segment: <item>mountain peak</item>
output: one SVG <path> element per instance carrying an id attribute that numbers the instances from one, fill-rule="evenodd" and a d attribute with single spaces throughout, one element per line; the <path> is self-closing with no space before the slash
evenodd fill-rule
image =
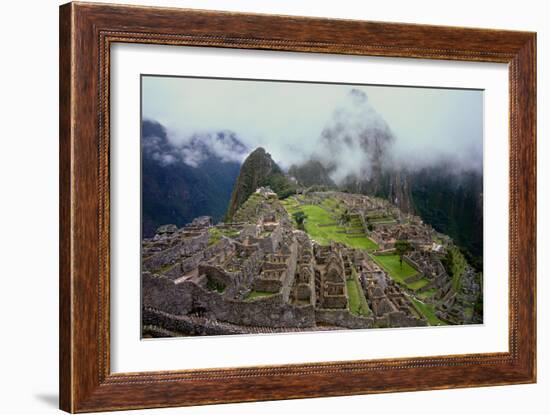
<path id="1" fill-rule="evenodd" d="M 230 220 L 238 209 L 248 198 L 253 193 L 259 188 L 263 186 L 268 186 L 276 192 L 279 197 L 283 197 L 295 192 L 295 187 L 285 175 L 282 170 L 263 147 L 258 147 L 248 155 L 241 167 L 240 172 L 234 187 L 226 218 Z"/>

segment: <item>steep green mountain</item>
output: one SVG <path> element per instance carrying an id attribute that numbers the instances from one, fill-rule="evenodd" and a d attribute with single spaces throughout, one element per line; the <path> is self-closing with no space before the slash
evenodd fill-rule
<path id="1" fill-rule="evenodd" d="M 232 193 L 226 216 L 226 220 L 231 220 L 239 208 L 257 188 L 264 186 L 269 186 L 281 199 L 289 195 L 295 193 L 296 187 L 285 175 L 279 166 L 273 160 L 270 154 L 260 147 L 251 152 L 242 165 Z"/>
<path id="2" fill-rule="evenodd" d="M 418 215 L 438 231 L 451 236 L 462 250 L 471 265 L 475 267 L 478 271 L 482 271 L 483 259 L 483 179 L 481 173 L 472 171 L 464 172 L 450 172 L 447 164 L 425 168 L 410 175 L 412 199 Z"/>
<path id="3" fill-rule="evenodd" d="M 160 123 L 146 120 L 142 124 L 142 229 L 143 237 L 151 237 L 158 226 L 169 223 L 181 226 L 192 221 L 196 216 L 207 215 L 212 216 L 215 221 L 221 220 L 225 214 L 232 190 L 240 169 L 240 162 L 222 158 L 210 151 L 204 139 L 193 140 L 181 146 L 174 146 L 168 139 L 166 130 Z M 223 143 L 237 153 L 243 153 L 246 149 L 233 134 L 220 133 L 211 138 L 219 145 Z"/>

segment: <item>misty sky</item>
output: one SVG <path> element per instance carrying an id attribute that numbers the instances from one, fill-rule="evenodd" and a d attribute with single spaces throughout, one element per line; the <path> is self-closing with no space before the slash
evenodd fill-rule
<path id="1" fill-rule="evenodd" d="M 175 146 L 183 145 L 195 134 L 207 135 L 222 130 L 232 130 L 250 150 L 262 145 L 283 168 L 307 160 L 312 154 L 323 152 L 319 145 L 319 138 L 326 127 L 344 114 L 350 125 L 360 128 L 363 123 L 381 123 L 388 126 L 394 138 L 391 150 L 394 160 L 412 167 L 423 167 L 447 158 L 456 160 L 464 169 L 481 169 L 483 154 L 483 91 L 400 87 L 227 80 L 146 76 L 142 78 L 142 109 L 144 118 L 160 122 L 167 128 L 169 138 Z M 339 161 L 344 165 L 362 164 L 364 160 L 352 147 L 345 159 Z M 359 109 L 349 96 L 352 89 L 362 91 L 366 96 Z"/>

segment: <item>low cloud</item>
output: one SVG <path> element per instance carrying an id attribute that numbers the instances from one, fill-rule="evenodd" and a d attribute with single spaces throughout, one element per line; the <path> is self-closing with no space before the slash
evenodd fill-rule
<path id="1" fill-rule="evenodd" d="M 242 144 L 234 132 L 226 131 L 222 131 L 214 133 L 193 135 L 184 140 L 174 140 L 170 132 L 161 124 L 151 120 L 145 119 L 142 125 L 142 149 L 145 154 L 163 166 L 167 166 L 178 162 L 182 162 L 192 167 L 197 167 L 203 162 L 212 157 L 214 157 L 226 162 L 242 162 L 246 156 L 248 151 L 247 147 Z"/>
<path id="2" fill-rule="evenodd" d="M 326 166 L 331 167 L 331 179 L 337 183 L 341 183 L 350 176 L 359 177 L 363 179 L 370 179 L 374 165 L 384 163 L 389 154 L 395 139 L 388 125 L 372 106 L 369 102 L 367 94 L 363 91 L 354 88 L 350 90 L 345 100 L 337 106 L 322 132 L 319 140 L 320 148 L 316 151 L 314 158 L 318 159 Z"/>
<path id="3" fill-rule="evenodd" d="M 371 174 L 374 162 L 415 170 L 447 162 L 457 171 L 472 170 L 481 171 L 483 163 L 483 91 L 426 88 L 298 83 L 185 78 L 143 77 L 143 117 L 157 121 L 166 127 L 167 141 L 175 151 L 158 152 L 159 162 L 168 164 L 179 160 L 193 166 L 199 165 L 209 153 L 227 161 L 242 161 L 248 152 L 262 145 L 284 169 L 309 160 L 312 156 L 331 166 L 333 179 L 338 182 L 351 175 L 366 179 Z M 229 137 L 235 138 L 242 146 L 237 146 Z M 220 131 L 226 139 L 219 139 Z"/>

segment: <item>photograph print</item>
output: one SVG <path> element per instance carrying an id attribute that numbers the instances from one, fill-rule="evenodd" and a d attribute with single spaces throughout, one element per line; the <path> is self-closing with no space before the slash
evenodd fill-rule
<path id="1" fill-rule="evenodd" d="M 483 324 L 483 90 L 403 86 L 141 75 L 141 338 L 250 334 Z"/>

